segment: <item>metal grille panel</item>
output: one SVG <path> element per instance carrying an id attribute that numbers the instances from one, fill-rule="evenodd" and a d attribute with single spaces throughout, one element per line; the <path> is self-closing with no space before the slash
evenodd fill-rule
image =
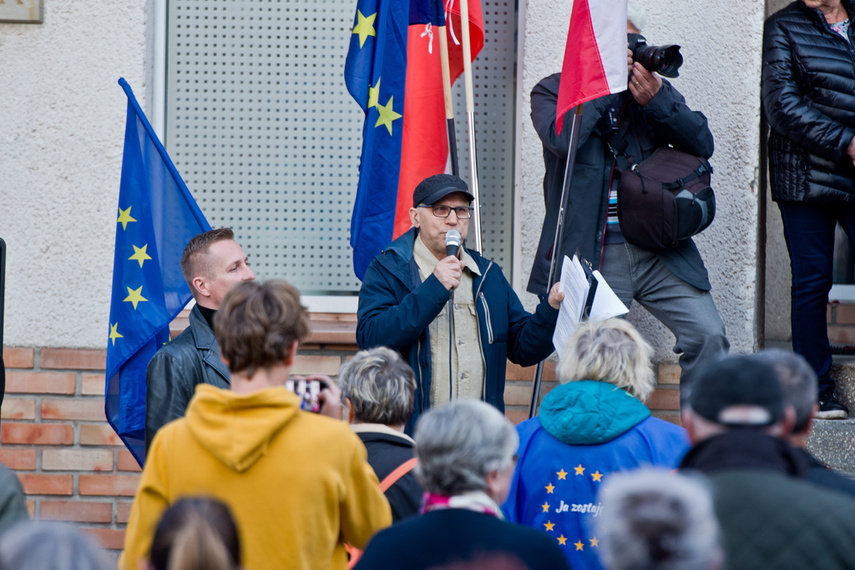
<path id="1" fill-rule="evenodd" d="M 231 226 L 260 278 L 282 277 L 290 281 L 306 295 L 354 295 L 360 284 L 353 274 L 349 236 L 350 215 L 357 183 L 363 115 L 344 87 L 343 70 L 355 2 L 319 0 L 281 2 L 277 0 L 169 0 L 168 13 L 166 141 L 169 153 L 213 227 Z M 484 2 L 486 36 L 484 48 L 474 67 L 484 250 L 509 272 L 512 224 L 515 16 L 513 2 Z M 466 168 L 465 124 L 461 78 L 458 82 L 458 136 L 462 169 Z"/>

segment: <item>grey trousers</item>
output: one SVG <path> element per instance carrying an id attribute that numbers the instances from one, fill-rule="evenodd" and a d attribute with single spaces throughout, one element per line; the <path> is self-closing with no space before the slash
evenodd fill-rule
<path id="1" fill-rule="evenodd" d="M 709 292 L 700 290 L 674 275 L 654 253 L 627 243 L 605 245 L 601 272 L 610 286 L 628 308 L 634 299 L 670 330 L 677 339 L 673 351 L 680 355 L 679 362 L 682 370 L 681 379 L 681 401 L 685 401 L 692 370 L 698 363 L 723 357 L 729 351 L 729 343 L 726 337 L 724 324 Z"/>

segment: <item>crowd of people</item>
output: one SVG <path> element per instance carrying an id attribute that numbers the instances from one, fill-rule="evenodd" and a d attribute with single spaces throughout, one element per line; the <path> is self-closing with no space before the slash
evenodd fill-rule
<path id="1" fill-rule="evenodd" d="M 359 296 L 356 336 L 360 351 L 342 366 L 337 379 L 291 374 L 300 344 L 309 334 L 309 317 L 297 290 L 282 280 L 259 283 L 229 228 L 206 231 L 187 244 L 180 266 L 196 302 L 186 331 L 155 354 L 147 370 L 146 459 L 127 526 L 119 568 L 165 570 L 458 568 L 660 570 L 855 568 L 855 482 L 826 468 L 805 449 L 814 418 L 846 418 L 848 411 L 835 397 L 825 319 L 835 224 L 855 235 L 855 58 L 849 24 L 855 0 L 797 0 L 766 21 L 761 96 L 768 121 L 772 196 L 780 205 L 793 274 L 793 352 L 775 350 L 732 356 L 702 257 L 690 238 L 663 252 L 629 244 L 621 229 L 616 200 L 622 159 L 641 160 L 665 146 L 709 159 L 714 148 L 705 115 L 691 109 L 676 88 L 627 54 L 628 91 L 591 101 L 582 116 L 564 240 L 554 252 L 553 238 L 570 141 L 568 124 L 559 136 L 555 118 L 560 73 L 541 80 L 531 93 L 532 121 L 544 145 L 546 218 L 528 289 L 541 299 L 534 313 L 527 312 L 498 265 L 465 245 L 474 198 L 463 179 L 445 173 L 428 177 L 414 189 L 410 231 L 392 242 L 368 267 Z M 515 426 L 503 414 L 507 360 L 527 367 L 549 357 L 563 292 L 546 277 L 553 258 L 575 250 L 597 267 L 625 305 L 637 301 L 674 333 L 681 366 L 681 426 L 652 416 L 645 403 L 655 387 L 651 348 L 629 321 L 617 319 L 581 322 L 561 351 L 557 386 L 545 396 L 538 415 Z M 95 542 L 67 524 L 29 522 L 20 481 L 0 465 L 0 568 L 101 570 L 108 564 Z M 630 3 L 628 33 L 639 33 L 644 16 Z"/>

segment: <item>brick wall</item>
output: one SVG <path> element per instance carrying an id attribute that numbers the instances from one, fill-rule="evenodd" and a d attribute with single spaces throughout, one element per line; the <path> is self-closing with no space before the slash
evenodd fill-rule
<path id="1" fill-rule="evenodd" d="M 832 302 L 828 304 L 827 309 L 828 337 L 831 343 L 848 346 L 855 345 L 855 304 L 847 303 Z"/>
<path id="2" fill-rule="evenodd" d="M 125 529 L 139 477 L 139 467 L 108 424 L 104 414 L 104 402 L 106 351 L 56 348 L 27 348 L 5 347 L 4 357 L 7 373 L 6 394 L 0 414 L 0 461 L 15 471 L 23 484 L 31 517 L 38 520 L 50 519 L 72 522 L 97 539 L 116 558 L 122 547 Z M 298 374 L 318 373 L 336 376 L 340 365 L 355 352 L 355 315 L 313 315 L 313 334 L 301 348 L 293 371 Z M 516 423 L 527 419 L 534 367 L 524 368 L 509 363 L 506 390 L 507 416 Z M 662 364 L 659 368 L 659 387 L 648 403 L 658 416 L 678 422 L 678 391 L 679 367 Z M 555 362 L 547 362 L 544 368 L 544 395 L 555 386 Z M 186 314 L 177 319 L 173 326 L 173 337 L 187 325 Z"/>

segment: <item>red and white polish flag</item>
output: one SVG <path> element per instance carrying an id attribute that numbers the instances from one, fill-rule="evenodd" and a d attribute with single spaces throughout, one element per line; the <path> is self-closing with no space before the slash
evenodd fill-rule
<path id="1" fill-rule="evenodd" d="M 627 90 L 627 53 L 626 26 L 627 0 L 574 0 L 566 45 L 557 105 L 556 130 L 560 134 L 563 122 L 562 118 L 565 113 L 578 105 L 606 95 Z"/>

